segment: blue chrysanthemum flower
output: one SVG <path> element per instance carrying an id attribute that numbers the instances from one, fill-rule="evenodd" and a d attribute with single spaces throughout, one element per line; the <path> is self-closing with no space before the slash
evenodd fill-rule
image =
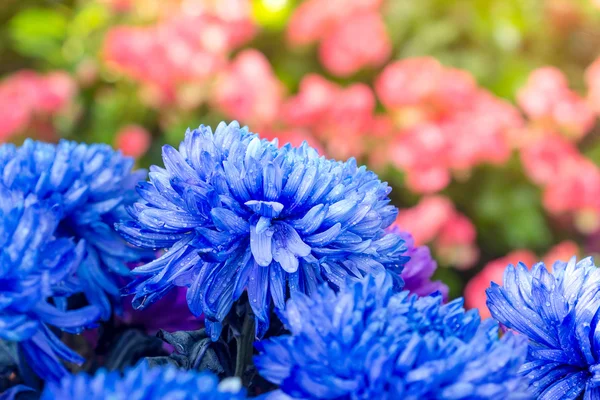
<path id="1" fill-rule="evenodd" d="M 135 293 L 134 304 L 137 308 L 155 300 L 175 285 L 188 287 L 187 298 L 190 309 L 196 315 L 205 314 L 209 331 L 214 339 L 219 335 L 222 321 L 238 298 L 247 290 L 249 301 L 258 321 L 256 334 L 261 335 L 269 325 L 269 309 L 271 300 L 277 308 L 283 308 L 289 292 L 312 293 L 322 281 L 337 287 L 349 276 L 356 277 L 392 269 L 399 273 L 407 259 L 403 254 L 406 249 L 400 236 L 383 231 L 395 220 L 397 209 L 389 204 L 390 187 L 364 167 L 357 167 L 354 158 L 344 163 L 326 159 L 305 143 L 297 149 L 287 145 L 278 149 L 277 143 L 264 140 L 235 123 L 228 125 L 221 123 L 214 133 L 206 125 L 187 133 L 178 151 L 169 145 L 163 148 L 164 169 L 152 166 L 149 181 L 137 188 L 144 201 L 137 203 L 129 210 L 134 220 L 117 227 L 132 244 L 149 248 L 170 248 L 164 256 L 133 271 L 141 277 L 131 291 Z"/>
<path id="2" fill-rule="evenodd" d="M 493 317 L 506 326 L 529 338 L 529 350 L 526 362 L 519 372 L 528 379 L 533 396 L 540 399 L 600 399 L 600 271 L 589 257 L 577 262 L 574 256 L 568 263 L 558 261 L 553 266 L 553 273 L 549 272 L 543 263 L 535 264 L 530 272 L 522 262 L 518 266 L 509 265 L 505 272 L 502 287 L 494 283 L 487 291 L 487 304 Z"/>
<path id="3" fill-rule="evenodd" d="M 118 275 L 129 275 L 128 263 L 151 259 L 152 254 L 130 246 L 114 231 L 114 225 L 127 215 L 124 206 L 132 203 L 138 198 L 134 186 L 147 175 L 144 171 L 132 172 L 133 160 L 103 144 L 87 145 L 63 140 L 57 145 L 27 140 L 20 148 L 8 143 L 0 146 L 0 181 L 11 190 L 34 195 L 41 200 L 51 198 L 61 206 L 62 216 L 55 235 L 59 237 L 70 237 L 86 239 L 86 256 L 76 272 L 89 302 L 101 308 L 103 319 L 107 319 L 111 312 L 111 303 L 118 305 L 119 294 Z"/>
<path id="4" fill-rule="evenodd" d="M 407 292 L 394 293 L 389 276 L 381 275 L 350 284 L 337 294 L 325 285 L 311 297 L 301 294 L 292 295 L 281 317 L 291 334 L 255 343 L 260 354 L 255 357 L 255 364 L 262 377 L 280 386 L 280 393 L 295 399 L 406 399 L 494 399 L 527 398 L 526 386 L 516 373 L 526 355 L 526 344 L 516 336 L 508 334 L 499 339 L 497 322 L 488 319 L 482 323 L 476 310 L 464 311 L 461 298 L 442 306 L 442 295 L 438 293 L 420 298 Z"/>
<path id="5" fill-rule="evenodd" d="M 57 380 L 67 373 L 59 359 L 79 363 L 83 362 L 82 358 L 63 344 L 51 330 L 50 326 L 65 330 L 77 332 L 94 322 L 99 317 L 99 309 L 93 305 L 66 312 L 66 298 L 78 289 L 78 284 L 70 278 L 84 256 L 84 242 L 74 243 L 71 239 L 54 237 L 54 233 L 62 217 L 62 210 L 52 201 L 40 201 L 32 195 L 24 197 L 22 193 L 12 192 L 0 183 L 0 340 L 18 342 L 28 364 L 42 379 Z"/>
<path id="6" fill-rule="evenodd" d="M 141 362 L 136 366 L 125 371 L 123 376 L 118 371 L 111 372 L 101 369 L 93 377 L 84 373 L 67 376 L 60 382 L 47 384 L 40 400 L 79 400 L 83 399 L 92 400 L 161 400 L 165 399 L 182 400 L 241 400 L 246 399 L 246 394 L 238 378 L 228 378 L 220 382 L 216 376 L 207 372 L 186 371 L 170 366 L 164 366 L 149 368 L 146 362 Z"/>

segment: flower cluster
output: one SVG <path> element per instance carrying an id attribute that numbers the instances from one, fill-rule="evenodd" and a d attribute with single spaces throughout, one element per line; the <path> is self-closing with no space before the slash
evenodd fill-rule
<path id="1" fill-rule="evenodd" d="M 600 280 L 600 271 L 589 257 L 577 262 L 574 256 L 568 263 L 557 261 L 552 268 L 552 272 L 548 271 L 543 263 L 535 264 L 530 272 L 524 264 L 508 266 L 505 272 L 502 287 L 494 283 L 487 291 L 488 303 L 492 316 L 507 327 L 513 329 L 529 339 L 529 349 L 526 363 L 520 368 L 520 374 L 528 380 L 532 395 L 539 399 L 574 399 L 583 398 L 590 399 L 598 396 L 598 364 L 600 357 L 597 331 L 598 327 L 598 291 Z"/>
<path id="2" fill-rule="evenodd" d="M 349 1 L 343 0 L 328 1 L 324 0 L 309 0 L 300 5 L 294 13 L 290 21 L 287 31 L 289 42 L 295 45 L 305 45 L 319 40 L 319 57 L 324 67 L 336 76 L 349 76 L 366 67 L 379 67 L 390 57 L 392 47 L 380 10 L 382 0 L 353 0 Z"/>
<path id="3" fill-rule="evenodd" d="M 116 71 L 143 84 L 145 91 L 142 97 L 152 105 L 158 106 L 175 102 L 188 107 L 195 106 L 203 97 L 196 99 L 197 95 L 192 93 L 194 98 L 189 98 L 191 92 L 204 92 L 207 79 L 215 76 L 226 64 L 228 53 L 234 48 L 246 42 L 254 34 L 254 26 L 247 16 L 231 19 L 208 11 L 198 14 L 190 14 L 174 15 L 152 26 L 146 27 L 135 27 L 125 26 L 112 28 L 104 43 L 103 58 Z"/>
<path id="4" fill-rule="evenodd" d="M 69 75 L 63 72 L 52 72 L 43 76 L 35 72 L 24 70 L 14 74 L 0 81 L 0 142 L 5 142 L 13 135 L 22 131 L 28 127 L 36 117 L 52 115 L 61 111 L 69 104 L 76 91 L 76 84 Z"/>
<path id="5" fill-rule="evenodd" d="M 269 62 L 263 54 L 255 50 L 245 50 L 238 54 L 227 67 L 223 68 L 216 80 L 213 94 L 216 107 L 233 119 L 248 121 L 252 126 L 261 127 L 271 126 L 277 120 L 283 98 L 283 86 L 277 79 Z"/>
<path id="6" fill-rule="evenodd" d="M 136 366 L 125 371 L 123 376 L 117 371 L 110 372 L 100 369 L 93 377 L 84 373 L 67 376 L 59 382 L 50 382 L 42 393 L 41 400 L 77 400 L 84 399 L 95 400 L 114 399 L 123 400 L 127 399 L 154 400 L 168 399 L 189 400 L 243 400 L 247 397 L 239 379 L 229 378 L 219 382 L 217 377 L 207 372 L 182 371 L 171 366 L 149 368 L 146 362 L 141 362 Z"/>
<path id="7" fill-rule="evenodd" d="M 205 314 L 207 327 L 214 339 L 218 338 L 223 320 L 236 300 L 246 291 L 257 320 L 257 333 L 260 337 L 268 327 L 271 300 L 278 309 L 283 309 L 287 292 L 312 293 L 322 281 L 339 288 L 349 276 L 359 278 L 368 273 L 380 273 L 389 268 L 399 274 L 406 259 L 404 242 L 400 236 L 383 231 L 396 219 L 397 209 L 389 204 L 390 187 L 380 181 L 374 173 L 350 160 L 344 163 L 326 159 L 305 144 L 298 148 L 287 146 L 280 148 L 234 123 L 228 125 L 221 123 L 214 133 L 206 125 L 188 132 L 178 151 L 170 146 L 163 147 L 164 168 L 153 166 L 150 173 L 150 182 L 141 184 L 138 189 L 143 201 L 138 202 L 129 210 L 133 220 L 118 225 L 118 229 L 127 240 L 136 245 L 149 248 L 170 248 L 166 254 L 151 263 L 138 267 L 133 272 L 139 277 L 130 287 L 136 307 L 143 307 L 159 298 L 174 286 L 187 286 L 188 306 L 195 315 Z"/>
<path id="8" fill-rule="evenodd" d="M 77 243 L 70 239 L 55 237 L 65 209 L 51 200 L 41 201 L 33 194 L 26 194 L 8 189 L 4 182 L 0 182 L 0 299 L 0 339 L 18 343 L 30 367 L 42 378 L 48 380 L 58 380 L 67 373 L 59 359 L 77 363 L 83 362 L 82 358 L 63 344 L 49 326 L 76 332 L 91 324 L 98 318 L 100 311 L 96 306 L 89 306 L 73 311 L 67 311 L 67 297 L 78 291 L 78 285 L 72 278 L 73 272 L 77 269 L 85 254 L 85 244 L 82 240 Z"/>
<path id="9" fill-rule="evenodd" d="M 543 188 L 543 206 L 553 214 L 575 213 L 576 225 L 579 230 L 585 233 L 592 233 L 600 228 L 600 168 L 581 154 L 574 144 L 555 134 L 548 134 L 532 140 L 521 149 L 521 158 L 525 172 L 532 181 Z"/>
<path id="10" fill-rule="evenodd" d="M 358 83 L 343 88 L 317 75 L 308 75 L 300 83 L 298 94 L 287 99 L 283 105 L 282 119 L 287 126 L 303 130 L 308 138 L 312 135 L 324 145 L 327 155 L 337 158 L 345 159 L 351 156 L 360 156 L 363 152 L 365 134 L 370 131 L 376 104 L 375 96 L 370 88 L 366 85 Z"/>
<path id="11" fill-rule="evenodd" d="M 418 245 L 432 242 L 438 256 L 445 264 L 454 266 L 459 269 L 467 269 L 473 266 L 479 255 L 475 242 L 476 236 L 475 228 L 467 217 L 456 210 L 449 199 L 442 196 L 425 196 L 415 207 L 400 210 L 395 225 L 413 235 Z"/>
<path id="12" fill-rule="evenodd" d="M 477 86 L 472 76 L 464 71 L 444 67 L 434 58 L 413 58 L 392 63 L 386 66 L 375 82 L 376 93 L 381 101 L 393 116 L 397 127 L 381 145 L 382 151 L 374 153 L 373 157 L 384 157 L 394 165 L 407 173 L 407 186 L 415 192 L 428 193 L 439 191 L 448 185 L 453 171 L 464 172 L 481 163 L 503 163 L 508 159 L 512 146 L 510 139 L 511 132 L 523 124 L 517 109 Z"/>
<path id="13" fill-rule="evenodd" d="M 518 104 L 528 117 L 531 124 L 541 128 L 559 129 L 568 136 L 579 139 L 590 131 L 596 121 L 596 115 L 580 95 L 569 89 L 567 79 L 561 70 L 553 67 L 544 67 L 532 72 L 527 83 L 519 92 L 517 96 Z"/>
<path id="14" fill-rule="evenodd" d="M 389 276 L 383 274 L 375 278 L 371 277 L 345 287 L 338 294 L 324 285 L 310 297 L 300 294 L 293 295 L 281 316 L 291 334 L 255 343 L 260 353 L 254 360 L 259 373 L 268 380 L 279 385 L 282 392 L 295 399 L 344 399 L 367 398 L 390 399 L 462 399 L 527 398 L 526 387 L 515 374 L 526 355 L 526 344 L 518 337 L 508 333 L 498 340 L 498 325 L 490 320 L 481 324 L 476 310 L 465 312 L 460 299 L 443 306 L 441 295 L 423 297 L 409 296 L 408 292 L 394 293 Z"/>
<path id="15" fill-rule="evenodd" d="M 88 301 L 102 309 L 102 319 L 110 318 L 112 305 L 119 303 L 119 276 L 127 276 L 129 272 L 128 263 L 141 261 L 154 255 L 150 252 L 134 248 L 126 244 L 112 226 L 126 216 L 125 205 L 133 203 L 137 198 L 134 188 L 138 181 L 145 177 L 145 171 L 132 172 L 133 159 L 124 156 L 105 145 L 87 145 L 63 140 L 57 145 L 33 141 L 28 139 L 20 148 L 8 143 L 0 147 L 0 168 L 3 172 L 1 181 L 11 192 L 54 203 L 61 209 L 60 218 L 53 235 L 57 237 L 85 239 L 85 257 L 76 270 L 76 275 Z"/>

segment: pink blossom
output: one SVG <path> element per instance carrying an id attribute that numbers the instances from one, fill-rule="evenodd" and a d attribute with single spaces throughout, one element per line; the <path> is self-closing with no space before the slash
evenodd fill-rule
<path id="1" fill-rule="evenodd" d="M 516 108 L 477 86 L 472 76 L 465 71 L 443 67 L 435 58 L 423 57 L 397 61 L 387 66 L 376 80 L 375 86 L 377 94 L 386 108 L 392 113 L 397 129 L 396 134 L 386 145 L 390 162 L 406 173 L 408 188 L 419 193 L 434 193 L 446 187 L 451 180 L 452 172 L 464 176 L 474 166 L 484 163 L 501 164 L 507 161 L 512 151 L 515 134 L 523 125 L 523 120 Z"/>
<path id="2" fill-rule="evenodd" d="M 390 109 L 394 109 L 411 106 L 419 106 L 428 101 L 433 95 L 437 87 L 442 69 L 441 64 L 435 59 L 431 57 L 423 57 L 421 58 L 411 58 L 395 62 L 388 64 L 375 81 L 375 89 L 379 98 L 386 108 Z"/>
<path id="3" fill-rule="evenodd" d="M 588 94 L 587 96 L 589 104 L 591 105 L 597 114 L 600 113 L 600 56 L 586 69 L 585 75 L 585 79 L 588 89 Z M 599 5 L 600 4 L 600 0 L 598 0 Z"/>
<path id="4" fill-rule="evenodd" d="M 532 72 L 525 87 L 519 90 L 517 97 L 518 103 L 531 120 L 537 124 L 549 128 L 557 128 L 565 132 L 568 136 L 578 139 L 585 135 L 592 127 L 595 121 L 595 115 L 585 101 L 575 92 L 569 89 L 567 80 L 562 71 L 553 67 L 543 67 Z"/>
<path id="5" fill-rule="evenodd" d="M 117 148 L 121 150 L 124 155 L 131 156 L 135 158 L 140 157 L 146 153 L 150 147 L 152 139 L 150 133 L 142 127 L 137 125 L 124 126 L 116 135 L 115 142 Z"/>
<path id="6" fill-rule="evenodd" d="M 367 12 L 354 15 L 350 17 L 326 35 L 322 41 L 319 50 L 319 56 L 322 63 L 327 70 L 336 76 L 349 76 L 366 67 L 377 67 L 381 65 L 390 57 L 392 45 L 386 30 L 385 25 L 380 14 L 376 12 Z"/>
<path id="7" fill-rule="evenodd" d="M 319 75 L 315 74 L 308 74 L 300 82 L 298 94 L 288 99 L 285 104 L 283 110 L 283 118 L 289 125 L 303 127 L 316 126 L 326 114 L 338 97 L 340 90 L 338 86 Z"/>
<path id="8" fill-rule="evenodd" d="M 491 282 L 501 283 L 505 269 L 510 264 L 516 265 L 519 261 L 530 267 L 536 262 L 537 258 L 535 254 L 528 250 L 516 250 L 501 258 L 490 262 L 474 277 L 468 282 L 464 290 L 465 306 L 468 308 L 477 308 L 482 318 L 489 318 L 491 315 L 486 305 L 486 297 L 485 290 L 490 287 Z"/>
<path id="9" fill-rule="evenodd" d="M 400 229 L 411 233 L 417 246 L 425 244 L 433 240 L 439 233 L 442 228 L 455 212 L 454 207 L 450 200 L 443 196 L 436 195 L 422 198 L 416 206 L 400 210 L 395 223 Z"/>
<path id="10" fill-rule="evenodd" d="M 533 182 L 543 187 L 543 204 L 546 209 L 553 214 L 574 213 L 576 225 L 581 232 L 588 233 L 595 231 L 600 223 L 598 216 L 600 212 L 600 168 L 582 155 L 574 145 L 556 134 L 546 133 L 545 135 L 529 142 L 521 150 L 521 158 L 525 172 Z"/>
<path id="11" fill-rule="evenodd" d="M 544 206 L 552 213 L 558 213 L 591 208 L 589 209 L 600 210 L 600 171 L 594 163 L 586 159 L 581 159 L 567 168 L 560 170 L 558 174 L 546 187 L 544 192 L 543 201 Z"/>
<path id="12" fill-rule="evenodd" d="M 386 107 L 391 110 L 397 110 L 407 107 L 424 107 L 428 112 L 435 113 L 447 111 L 451 112 L 471 106 L 479 92 L 475 80 L 467 71 L 444 67 L 435 59 L 431 57 L 420 57 L 397 61 L 386 66 L 375 82 L 376 93 Z"/>
<path id="13" fill-rule="evenodd" d="M 521 149 L 520 156 L 525 172 L 533 182 L 539 185 L 546 185 L 552 182 L 556 176 L 569 169 L 577 168 L 581 156 L 575 146 L 566 139 L 554 134 L 548 133 L 530 142 Z"/>
<path id="14" fill-rule="evenodd" d="M 479 251 L 476 245 L 476 230 L 471 221 L 464 215 L 458 212 L 448 198 L 441 196 L 429 196 L 424 198 L 414 207 L 400 210 L 395 223 L 401 230 L 411 232 L 417 245 L 432 243 L 438 257 L 444 264 L 453 266 L 460 269 L 464 269 L 472 267 L 479 257 Z"/>
<path id="15" fill-rule="evenodd" d="M 34 118 L 44 118 L 62 111 L 69 105 L 77 90 L 75 82 L 69 75 L 61 71 L 52 72 L 46 75 L 41 75 L 35 72 L 23 70 L 11 75 L 0 82 L 0 141 L 8 140 L 11 136 L 28 127 Z"/>
<path id="16" fill-rule="evenodd" d="M 308 75 L 301 81 L 299 91 L 297 95 L 287 99 L 283 107 L 282 120 L 288 127 L 309 129 L 324 145 L 327 155 L 336 158 L 344 158 L 361 155 L 364 149 L 364 136 L 369 132 L 376 104 L 375 97 L 372 91 L 366 84 L 354 84 L 344 88 L 332 83 L 317 75 Z"/>
<path id="17" fill-rule="evenodd" d="M 256 50 L 241 51 L 217 80 L 214 95 L 216 105 L 229 117 L 259 128 L 273 124 L 279 116 L 279 111 L 283 96 L 283 87 L 275 75 L 269 62 L 263 54 Z"/>
<path id="18" fill-rule="evenodd" d="M 332 26 L 345 21 L 353 15 L 360 14 L 378 9 L 382 5 L 382 0 L 306 0 L 297 7 L 288 24 L 287 35 L 289 42 L 296 45 L 303 45 L 311 43 L 320 39 L 330 30 Z"/>
<path id="19" fill-rule="evenodd" d="M 452 265 L 459 269 L 467 269 L 472 267 L 476 262 L 479 256 L 479 251 L 475 244 L 476 236 L 476 231 L 472 222 L 465 216 L 455 212 L 445 223 L 442 227 L 435 242 L 435 248 L 439 258 L 447 265 Z"/>
<path id="20" fill-rule="evenodd" d="M 178 87 L 184 83 L 195 82 L 204 82 L 223 68 L 227 61 L 228 53 L 251 38 L 254 32 L 254 26 L 248 16 L 232 20 L 207 12 L 198 14 L 186 14 L 174 15 L 153 25 L 145 27 L 123 26 L 112 28 L 108 33 L 104 42 L 103 55 L 105 62 L 115 70 L 128 77 L 152 88 L 160 94 L 162 102 L 153 102 L 159 104 L 175 101 Z"/>

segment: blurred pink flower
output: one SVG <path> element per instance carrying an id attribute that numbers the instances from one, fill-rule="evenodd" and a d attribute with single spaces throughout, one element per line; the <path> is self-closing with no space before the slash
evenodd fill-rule
<path id="1" fill-rule="evenodd" d="M 450 175 L 447 167 L 448 163 L 447 157 L 448 153 L 448 134 L 442 130 L 446 127 L 442 124 L 430 123 L 423 123 L 403 131 L 393 139 L 389 146 L 389 160 L 394 165 L 407 173 L 407 186 L 413 191 L 420 193 L 434 193 L 444 188 L 450 182 Z"/>
<path id="2" fill-rule="evenodd" d="M 476 237 L 475 225 L 464 215 L 455 212 L 445 223 L 442 227 L 435 242 L 435 247 L 436 253 L 441 261 L 447 265 L 451 265 L 458 269 L 467 269 L 473 267 L 479 256 L 479 251 L 475 243 Z"/>
<path id="3" fill-rule="evenodd" d="M 405 172 L 407 187 L 418 193 L 434 193 L 446 187 L 451 180 L 452 171 L 464 175 L 474 166 L 484 163 L 502 164 L 509 159 L 516 133 L 523 125 L 523 120 L 516 108 L 477 86 L 472 76 L 465 71 L 444 67 L 435 59 L 427 57 L 399 60 L 388 65 L 378 77 L 375 84 L 377 95 L 393 116 L 398 132 L 385 147 L 389 150 L 386 158 L 394 165 Z"/>
<path id="4" fill-rule="evenodd" d="M 506 267 L 510 264 L 516 265 L 517 263 L 522 262 L 531 267 L 537 260 L 536 254 L 528 250 L 516 250 L 499 259 L 490 262 L 475 276 L 468 282 L 464 290 L 465 306 L 470 309 L 477 308 L 482 318 L 489 318 L 491 315 L 486 305 L 486 297 L 485 290 L 490 287 L 491 282 L 501 283 Z"/>
<path id="5" fill-rule="evenodd" d="M 582 158 L 567 168 L 561 169 L 545 188 L 543 199 L 543 203 L 547 210 L 553 213 L 557 213 L 587 209 L 600 210 L 600 170 L 594 163 L 589 160 Z"/>
<path id="6" fill-rule="evenodd" d="M 596 113 L 600 115 L 600 56 L 586 69 L 585 75 L 585 79 L 588 89 L 588 93 L 587 98 L 589 103 Z M 600 0 L 597 0 L 597 3 L 600 4 Z"/>
<path id="7" fill-rule="evenodd" d="M 344 159 L 353 156 L 359 156 L 363 153 L 365 141 L 364 136 L 369 132 L 376 104 L 374 94 L 368 86 L 360 83 L 343 88 L 317 75 L 308 75 L 301 81 L 298 94 L 287 99 L 283 107 L 282 120 L 287 127 L 309 129 L 324 145 L 324 149 L 328 156 L 340 159 Z"/>
<path id="8" fill-rule="evenodd" d="M 564 132 L 567 136 L 578 139 L 587 134 L 594 124 L 596 116 L 584 100 L 575 92 L 569 89 L 567 79 L 562 71 L 553 67 L 543 67 L 532 72 L 525 87 L 521 88 L 517 95 L 518 104 L 533 122 L 543 127 L 559 129 Z"/>
<path id="9" fill-rule="evenodd" d="M 32 121 L 34 117 L 43 117 L 61 112 L 70 104 L 77 91 L 77 87 L 74 81 L 67 73 L 60 71 L 52 72 L 45 75 L 41 75 L 33 71 L 23 70 L 11 75 L 0 82 L 0 141 L 6 141 L 13 135 L 26 128 Z"/>
<path id="10" fill-rule="evenodd" d="M 118 131 L 115 138 L 115 144 L 117 148 L 121 150 L 124 155 L 130 156 L 136 158 L 143 156 L 148 150 L 151 144 L 152 138 L 149 132 L 143 127 L 136 125 L 128 125 Z"/>
<path id="11" fill-rule="evenodd" d="M 302 45 L 309 44 L 318 40 L 328 33 L 333 26 L 346 20 L 353 15 L 376 10 L 381 6 L 383 0 L 306 0 L 297 7 L 288 24 L 287 30 L 287 34 L 289 42 L 295 45 Z"/>
<path id="12" fill-rule="evenodd" d="M 411 233 L 417 246 L 425 244 L 432 241 L 438 234 L 447 221 L 449 220 L 455 211 L 453 205 L 449 199 L 443 196 L 429 196 L 422 198 L 418 204 L 412 208 L 400 209 L 395 223 L 400 229 Z"/>
<path id="13" fill-rule="evenodd" d="M 198 14 L 187 14 L 175 15 L 148 27 L 123 26 L 112 28 L 107 34 L 104 42 L 103 53 L 104 61 L 115 70 L 128 77 L 151 87 L 161 95 L 161 101 L 153 103 L 160 104 L 175 101 L 178 85 L 191 82 L 196 83 L 205 81 L 223 68 L 226 63 L 229 52 L 247 41 L 253 36 L 255 29 L 248 15 L 232 20 L 206 12 Z"/>
<path id="14" fill-rule="evenodd" d="M 575 224 L 579 231 L 586 234 L 595 232 L 600 226 L 600 168 L 590 160 L 584 157 L 575 146 L 564 138 L 552 133 L 547 133 L 542 136 L 528 142 L 521 150 L 521 158 L 525 173 L 533 182 L 543 187 L 543 205 L 552 214 L 572 213 L 575 218 Z"/>
<path id="15" fill-rule="evenodd" d="M 564 170 L 576 168 L 581 156 L 575 146 L 570 142 L 561 136 L 549 133 L 531 141 L 521 149 L 520 155 L 524 170 L 528 177 L 535 183 L 539 185 L 545 185 L 549 184 Z"/>
<path id="16" fill-rule="evenodd" d="M 424 198 L 414 207 L 400 210 L 395 223 L 400 229 L 411 233 L 417 245 L 432 243 L 439 260 L 446 265 L 451 265 L 459 269 L 466 269 L 472 267 L 479 257 L 479 251 L 476 245 L 476 231 L 472 222 L 464 215 L 459 213 L 448 198 L 441 196 L 429 196 Z"/>
<path id="17" fill-rule="evenodd" d="M 259 51 L 251 49 L 240 52 L 231 63 L 220 75 L 216 82 L 214 93 L 214 99 L 217 106 L 229 117 L 253 126 L 258 130 L 265 126 L 269 126 L 274 123 L 279 116 L 279 112 L 283 97 L 283 87 L 275 75 L 266 57 Z"/>
<path id="18" fill-rule="evenodd" d="M 429 101 L 436 89 L 442 69 L 441 64 L 435 59 L 431 57 L 422 57 L 420 58 L 411 58 L 391 63 L 387 65 L 375 81 L 375 88 L 377 95 L 385 107 L 392 110 L 404 107 L 417 106 Z"/>
<path id="19" fill-rule="evenodd" d="M 389 57 L 393 48 L 381 15 L 378 11 L 382 0 L 308 0 L 300 5 L 294 13 L 288 25 L 287 34 L 289 42 L 294 45 L 304 45 L 320 41 L 319 56 L 322 63 L 327 70 L 336 76 L 348 76 L 366 67 L 377 67 L 382 65 Z"/>
<path id="20" fill-rule="evenodd" d="M 407 107 L 424 107 L 426 112 L 437 113 L 447 111 L 453 112 L 458 109 L 472 106 L 476 97 L 479 93 L 475 80 L 468 72 L 443 66 L 435 59 L 431 57 L 420 57 L 401 60 L 387 65 L 375 82 L 376 93 L 386 108 L 395 111 Z"/>
<path id="21" fill-rule="evenodd" d="M 319 50 L 319 56 L 322 63 L 327 70 L 337 76 L 349 76 L 366 67 L 379 67 L 389 58 L 392 48 L 392 44 L 389 38 L 381 15 L 377 12 L 367 12 L 354 15 L 350 17 L 325 36 L 321 43 Z"/>

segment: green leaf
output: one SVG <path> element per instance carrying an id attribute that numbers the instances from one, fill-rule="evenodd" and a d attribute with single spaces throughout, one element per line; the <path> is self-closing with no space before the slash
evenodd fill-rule
<path id="1" fill-rule="evenodd" d="M 59 51 L 66 34 L 67 26 L 67 17 L 58 11 L 49 9 L 38 8 L 25 9 L 14 16 L 9 22 L 8 27 L 10 36 L 14 42 L 15 50 L 23 55 L 35 57 L 51 57 L 55 52 Z"/>

